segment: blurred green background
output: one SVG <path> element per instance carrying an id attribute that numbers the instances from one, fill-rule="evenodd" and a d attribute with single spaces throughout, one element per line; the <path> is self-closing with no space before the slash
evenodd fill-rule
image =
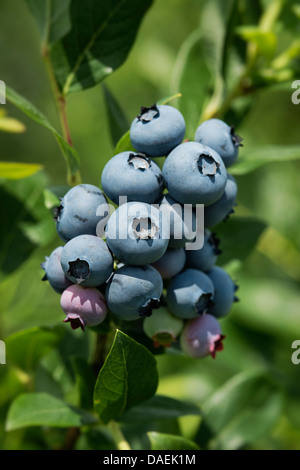
<path id="1" fill-rule="evenodd" d="M 252 253 L 242 262 L 228 266 L 239 285 L 239 301 L 228 318 L 222 320 L 223 333 L 227 336 L 224 350 L 214 362 L 210 357 L 200 361 L 170 354 L 157 356 L 160 378 L 159 392 L 175 398 L 184 398 L 201 406 L 216 390 L 237 373 L 263 369 L 270 370 L 276 378 L 282 393 L 270 409 L 270 425 L 247 444 L 245 448 L 260 449 L 300 449 L 300 365 L 291 363 L 292 341 L 300 338 L 300 178 L 300 161 L 270 163 L 246 175 L 236 177 L 239 188 L 237 214 L 254 216 L 267 225 Z M 50 211 L 44 207 L 43 187 L 66 185 L 65 165 L 58 146 L 49 132 L 36 124 L 8 103 L 5 107 L 10 116 L 18 119 L 26 125 L 26 131 L 20 134 L 0 133 L 1 161 L 41 163 L 45 171 L 25 180 L 5 182 L 7 191 L 16 197 L 14 206 L 7 207 L 5 198 L 1 197 L 1 257 L 2 265 L 0 291 L 0 339 L 4 340 L 10 335 L 26 328 L 57 325 L 62 330 L 63 313 L 59 304 L 59 296 L 40 280 L 43 275 L 40 263 L 61 241 L 56 234 Z M 146 106 L 174 92 L 171 85 L 177 58 L 182 44 L 189 34 L 198 27 L 203 2 L 199 0 L 156 0 L 145 17 L 128 60 L 104 82 L 120 103 L 130 124 L 142 105 Z M 0 3 L 0 79 L 36 105 L 58 129 L 59 124 L 50 88 L 40 54 L 39 35 L 34 21 L 22 0 L 9 0 Z M 69 96 L 67 109 L 73 142 L 81 158 L 81 171 L 83 182 L 100 185 L 101 170 L 113 153 L 114 146 L 111 140 L 102 87 L 97 86 L 89 90 Z M 236 129 L 245 140 L 240 155 L 248 148 L 269 145 L 299 145 L 300 106 L 291 102 L 291 83 L 287 86 L 261 90 L 255 94 L 250 112 Z M 27 370 L 12 371 L 9 355 L 6 366 L 0 364 L 0 448 L 39 448 L 39 442 L 34 433 L 28 437 L 24 431 L 4 432 L 4 422 L 8 406 L 13 398 L 28 386 Z M 179 419 L 180 430 L 185 437 L 194 438 L 200 418 L 188 417 Z M 24 228 L 30 240 L 25 248 L 24 262 L 13 272 L 14 256 L 18 251 L 21 232 Z M 279 22 L 278 31 L 279 37 L 278 50 L 294 38 L 296 28 L 290 29 Z M 20 197 L 29 205 L 34 207 L 35 220 L 22 220 L 17 202 Z M 251 403 L 253 413 L 269 403 L 267 396 L 261 401 Z M 40 374 L 34 390 L 45 389 Z M 41 231 L 31 233 L 31 227 L 37 221 Z M 41 190 L 36 190 L 36 180 Z M 42 222 L 46 213 L 47 222 Z M 15 218 L 11 223 L 11 212 Z M 231 240 L 224 240 L 226 246 Z"/>

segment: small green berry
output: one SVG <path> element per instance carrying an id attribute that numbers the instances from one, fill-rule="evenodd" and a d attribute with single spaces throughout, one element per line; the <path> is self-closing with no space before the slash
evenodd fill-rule
<path id="1" fill-rule="evenodd" d="M 153 340 L 155 346 L 161 346 L 170 347 L 173 342 L 176 341 L 176 337 L 180 334 L 184 324 L 183 320 L 172 315 L 170 311 L 165 307 L 161 307 L 154 311 L 150 317 L 145 318 L 143 325 L 143 328 L 146 335 Z"/>

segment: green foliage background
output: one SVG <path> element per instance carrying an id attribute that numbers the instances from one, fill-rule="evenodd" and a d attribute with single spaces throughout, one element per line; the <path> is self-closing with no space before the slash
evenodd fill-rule
<path id="1" fill-rule="evenodd" d="M 235 121 L 237 131 L 245 140 L 239 155 L 248 159 L 233 171 L 239 185 L 238 206 L 231 220 L 215 230 L 222 240 L 223 254 L 220 261 L 238 281 L 240 301 L 221 325 L 226 338 L 224 351 L 213 361 L 210 357 L 200 361 L 171 353 L 156 356 L 159 382 L 155 404 L 140 405 L 124 413 L 122 430 L 133 448 L 157 448 L 175 445 L 169 435 L 182 436 L 190 445 L 218 449 L 300 449 L 300 365 L 291 363 L 292 342 L 300 338 L 300 184 L 299 119 L 300 107 L 291 102 L 291 82 L 300 77 L 299 59 L 286 66 L 287 79 L 281 81 L 255 76 L 257 91 L 246 96 L 227 117 Z M 0 132 L 1 161 L 41 164 L 44 170 L 23 179 L 1 179 L 0 322 L 0 339 L 5 340 L 7 348 L 7 365 L 0 365 L 0 449 L 59 448 L 66 440 L 66 430 L 59 428 L 57 422 L 33 422 L 26 415 L 21 426 L 12 419 L 7 422 L 8 411 L 16 398 L 21 396 L 26 408 L 31 406 L 21 394 L 32 391 L 38 403 L 44 404 L 46 392 L 59 402 L 66 427 L 72 429 L 93 421 L 94 415 L 72 414 L 64 402 L 88 410 L 93 382 L 90 376 L 83 376 L 85 362 L 93 356 L 95 332 L 71 332 L 62 322 L 64 316 L 59 304 L 59 296 L 41 281 L 43 273 L 39 263 L 61 242 L 56 233 L 50 210 L 53 194 L 44 190 L 51 187 L 58 195 L 66 191 L 66 170 L 59 146 L 49 131 L 30 119 L 8 102 L 5 108 L 9 116 L 21 121 L 26 127 L 25 133 Z M 114 152 L 114 145 L 143 105 L 147 105 L 179 91 L 184 95 L 173 103 L 183 111 L 191 138 L 200 115 L 196 105 L 203 99 L 200 83 L 208 83 L 206 96 L 211 97 L 214 89 L 209 81 L 212 67 L 222 67 L 215 56 L 212 66 L 197 50 L 197 32 L 201 20 L 222 44 L 229 38 L 217 34 L 216 17 L 204 8 L 206 0 L 156 0 L 145 16 L 128 59 L 117 71 L 105 79 L 105 89 L 100 85 L 68 96 L 67 112 L 73 143 L 80 158 L 82 182 L 99 185 L 102 168 Z M 41 54 L 38 28 L 24 1 L 12 0 L 0 4 L 0 79 L 34 104 L 47 116 L 55 129 L 59 129 L 59 122 Z M 280 55 L 299 35 L 299 5 L 287 0 L 272 32 L 277 36 L 276 55 Z M 97 426 L 76 440 L 76 448 L 115 448 L 111 436 L 105 426 Z M 244 25 L 257 25 L 256 6 L 266 7 L 278 1 L 249 2 L 242 0 Z M 112 107 L 111 92 L 124 113 L 111 130 L 112 117 L 107 115 L 106 98 Z M 243 49 L 243 39 L 257 38 L 250 28 L 238 31 L 237 25 L 232 25 L 233 42 Z M 263 67 L 268 68 L 274 40 L 268 35 L 261 46 Z M 186 402 L 170 402 L 163 407 L 159 395 Z M 39 424 L 55 426 L 41 435 Z M 178 72 L 187 58 L 188 65 L 182 75 Z M 196 46 L 186 55 L 187 47 L 194 42 Z M 161 412 L 146 412 L 150 405 Z"/>

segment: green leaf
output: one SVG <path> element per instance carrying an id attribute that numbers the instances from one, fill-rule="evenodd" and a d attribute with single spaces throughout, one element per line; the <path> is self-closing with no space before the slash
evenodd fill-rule
<path id="1" fill-rule="evenodd" d="M 10 431 L 21 428 L 31 426 L 50 426 L 62 428 L 73 427 L 78 427 L 90 424 L 95 423 L 96 419 L 91 415 L 69 405 L 63 401 L 45 393 L 29 393 L 19 395 L 12 403 L 7 415 L 6 430 Z"/>
<path id="2" fill-rule="evenodd" d="M 45 245 L 52 241 L 56 234 L 55 224 L 53 223 L 53 219 L 49 212 L 45 207 L 43 201 L 43 192 L 46 181 L 45 175 L 42 171 L 30 177 L 12 181 L 8 179 L 0 185 L 0 196 L 2 203 L 2 216 L 6 224 L 0 224 L 0 237 L 1 241 L 0 258 L 0 277 L 11 273 L 30 257 L 31 253 L 40 245 Z"/>
<path id="3" fill-rule="evenodd" d="M 113 0 L 106 2 L 95 0 L 91 0 L 83 6 L 81 0 L 73 0 L 70 7 L 71 29 L 61 40 L 52 44 L 50 54 L 57 80 L 64 96 L 72 92 L 83 90 L 98 84 L 120 66 L 125 60 L 134 42 L 139 26 L 144 15 L 152 3 L 152 0 L 145 0 L 141 3 L 134 0 Z"/>
<path id="4" fill-rule="evenodd" d="M 215 77 L 222 76 L 224 71 L 227 51 L 226 48 L 226 43 L 227 35 L 232 32 L 227 29 L 236 7 L 236 0 L 228 0 L 224 2 L 224 0 L 210 0 L 205 2 L 201 13 L 200 28 L 202 35 L 204 53 L 207 61 Z"/>
<path id="5" fill-rule="evenodd" d="M 167 419 L 176 418 L 189 415 L 200 415 L 200 410 L 196 405 L 165 396 L 157 395 L 140 405 L 135 407 L 128 411 L 122 416 L 121 420 L 128 422 L 143 421 L 157 419 Z"/>
<path id="6" fill-rule="evenodd" d="M 6 338 L 7 357 L 9 358 L 9 362 L 14 364 L 25 371 L 33 370 L 37 364 L 46 353 L 58 343 L 58 337 L 54 332 L 46 328 L 38 328 L 36 327 L 18 332 Z"/>
<path id="7" fill-rule="evenodd" d="M 71 27 L 71 24 L 69 14 L 69 9 L 71 0 L 25 0 L 30 11 L 36 20 L 43 44 L 51 43 L 60 39 L 68 33 Z"/>
<path id="8" fill-rule="evenodd" d="M 193 139 L 199 119 L 209 92 L 209 89 L 212 84 L 212 76 L 207 64 L 203 49 L 201 38 L 202 34 L 200 30 L 196 30 L 187 37 L 180 48 L 175 64 L 171 85 L 171 89 L 175 93 L 179 92 L 183 95 L 178 104 L 178 108 L 184 116 L 186 124 L 186 138 Z"/>
<path id="9" fill-rule="evenodd" d="M 293 145 L 287 146 L 283 146 L 278 145 L 274 146 L 268 146 L 257 148 L 249 149 L 245 150 L 238 160 L 237 163 L 230 167 L 229 172 L 234 175 L 242 175 L 247 174 L 261 167 L 266 164 L 271 163 L 279 162 L 283 163 L 300 159 L 300 146 Z"/>
<path id="10" fill-rule="evenodd" d="M 271 60 L 273 57 L 276 49 L 277 43 L 277 38 L 274 32 L 270 31 L 265 31 L 261 30 L 258 26 L 252 26 L 246 25 L 248 26 L 240 26 L 237 28 L 237 32 L 245 41 L 255 43 L 258 49 L 258 50 L 266 59 Z"/>
<path id="11" fill-rule="evenodd" d="M 19 223 L 25 220 L 35 224 L 36 220 L 31 213 L 26 207 L 24 201 L 20 201 L 4 187 L 0 185 L 0 196 L 2 203 L 2 217 L 6 220 L 6 224 L 1 224 L 0 227 L 1 244 L 0 255 L 0 272 L 2 277 L 12 272 L 20 266 L 24 261 L 30 257 L 36 246 L 24 233 Z"/>
<path id="12" fill-rule="evenodd" d="M 249 256 L 255 247 L 260 237 L 267 225 L 257 219 L 249 217 L 238 217 L 232 216 L 227 220 L 217 225 L 214 229 L 218 237 L 221 241 L 220 248 L 222 252 L 218 259 L 218 264 L 223 265 L 235 259 L 243 261 Z"/>
<path id="13" fill-rule="evenodd" d="M 256 369 L 238 374 L 232 378 L 204 403 L 203 410 L 204 421 L 201 427 L 205 428 L 205 435 L 200 433 L 200 437 L 207 436 L 209 431 L 213 437 L 209 441 L 208 447 L 212 449 L 217 449 L 232 450 L 241 448 L 262 438 L 276 423 L 282 410 L 283 400 L 281 391 L 278 386 L 267 373 Z"/>
<path id="14" fill-rule="evenodd" d="M 20 179 L 25 178 L 34 174 L 44 168 L 38 164 L 33 164 L 13 162 L 0 162 L 0 178 L 9 179 Z"/>
<path id="15" fill-rule="evenodd" d="M 51 209 L 60 205 L 60 200 L 58 196 L 53 192 L 49 189 L 45 189 L 43 193 L 44 199 L 44 203 L 46 208 L 50 210 Z"/>
<path id="16" fill-rule="evenodd" d="M 64 399 L 65 397 L 62 389 L 59 382 L 55 378 L 51 372 L 44 367 L 43 361 L 39 364 L 38 364 L 34 371 L 34 389 L 35 393 L 46 393 L 50 395 L 59 399 Z M 74 384 L 72 384 L 73 388 L 74 391 Z M 59 367 L 60 363 L 58 366 Z"/>
<path id="17" fill-rule="evenodd" d="M 205 2 L 201 14 L 200 26 L 201 36 L 201 41 L 204 59 L 206 64 L 210 71 L 213 81 L 213 94 L 208 105 L 202 115 L 200 120 L 204 120 L 214 116 L 223 102 L 225 93 L 225 81 L 228 65 L 228 60 L 230 56 L 229 47 L 233 38 L 233 24 L 235 20 L 237 0 L 228 0 L 225 2 L 222 0 L 211 0 Z"/>
<path id="18" fill-rule="evenodd" d="M 151 446 L 151 450 L 200 450 L 200 448 L 193 442 L 187 439 L 180 436 L 173 435 L 155 432 L 148 432 L 147 435 L 150 441 Z"/>
<path id="19" fill-rule="evenodd" d="M 131 151 L 136 152 L 136 151 L 132 145 L 131 143 L 130 136 L 130 131 L 128 130 L 120 139 L 116 145 L 115 149 L 114 150 L 114 155 L 126 151 Z"/>
<path id="20" fill-rule="evenodd" d="M 75 175 L 79 168 L 79 158 L 77 153 L 75 149 L 66 142 L 63 138 L 50 123 L 46 117 L 31 103 L 9 87 L 6 87 L 6 96 L 8 101 L 9 101 L 34 121 L 41 125 L 52 133 L 59 145 L 65 158 L 67 164 L 68 170 L 71 175 Z"/>
<path id="21" fill-rule="evenodd" d="M 146 335 L 143 328 L 143 322 L 141 322 L 139 318 L 138 320 L 127 322 L 129 321 L 123 320 L 118 322 L 118 328 L 132 339 L 146 347 L 148 351 L 149 351 L 155 356 L 163 353 L 166 349 L 162 346 L 154 346 L 153 340 Z"/>
<path id="22" fill-rule="evenodd" d="M 112 141 L 114 145 L 118 145 L 117 144 L 119 140 L 128 129 L 129 125 L 123 111 L 113 95 L 107 87 L 108 86 L 102 85 L 105 101 L 108 118 L 110 132 Z"/>
<path id="23" fill-rule="evenodd" d="M 145 401 L 154 395 L 158 384 L 158 376 L 155 358 L 147 349 L 117 329 L 112 347 L 102 368 L 98 376 L 94 392 L 94 407 L 101 420 L 106 423 L 113 419 L 118 419 L 127 410 Z"/>
<path id="24" fill-rule="evenodd" d="M 60 205 L 60 201 L 69 190 L 71 186 L 65 185 L 60 185 L 58 186 L 52 186 L 45 189 L 43 193 L 44 197 L 44 203 L 46 208 L 50 210 Z"/>
<path id="25" fill-rule="evenodd" d="M 35 390 L 37 392 L 44 392 L 60 398 L 64 398 L 72 404 L 76 405 L 79 403 L 77 389 L 74 385 L 74 377 L 72 374 L 72 370 L 70 366 L 70 362 L 67 364 L 65 359 L 59 350 L 60 342 L 58 342 L 56 348 L 52 348 L 47 354 L 43 356 L 38 365 L 36 373 Z M 61 334 L 59 340 L 62 341 Z M 37 377 L 39 372 L 39 378 Z"/>

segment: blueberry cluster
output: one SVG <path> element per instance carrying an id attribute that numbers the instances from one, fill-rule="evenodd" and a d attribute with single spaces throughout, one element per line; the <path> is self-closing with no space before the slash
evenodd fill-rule
<path id="1" fill-rule="evenodd" d="M 152 339 L 154 345 L 168 347 L 174 342 L 189 356 L 200 358 L 210 355 L 215 358 L 216 351 L 222 350 L 222 334 L 219 320 L 229 313 L 236 298 L 236 286 L 227 272 L 216 264 L 220 252 L 219 242 L 211 228 L 227 218 L 236 204 L 237 186 L 235 179 L 226 170 L 237 159 L 241 138 L 235 134 L 234 129 L 219 119 L 206 120 L 198 128 L 193 141 L 184 141 L 185 123 L 183 116 L 176 108 L 168 105 L 154 105 L 148 108 L 142 107 L 140 113 L 133 121 L 130 128 L 130 140 L 135 151 L 125 151 L 112 157 L 103 169 L 101 180 L 102 190 L 90 184 L 80 184 L 70 189 L 61 200 L 60 206 L 55 209 L 56 229 L 64 244 L 54 250 L 42 265 L 46 273 L 43 280 L 48 280 L 52 288 L 61 294 L 61 306 L 66 315 L 64 321 L 70 322 L 72 329 L 100 325 L 109 314 L 115 322 L 139 322 L 147 336 Z M 193 247 L 199 233 L 203 234 L 204 242 L 201 248 Z M 204 207 L 204 221 L 198 220 L 196 207 Z"/>

